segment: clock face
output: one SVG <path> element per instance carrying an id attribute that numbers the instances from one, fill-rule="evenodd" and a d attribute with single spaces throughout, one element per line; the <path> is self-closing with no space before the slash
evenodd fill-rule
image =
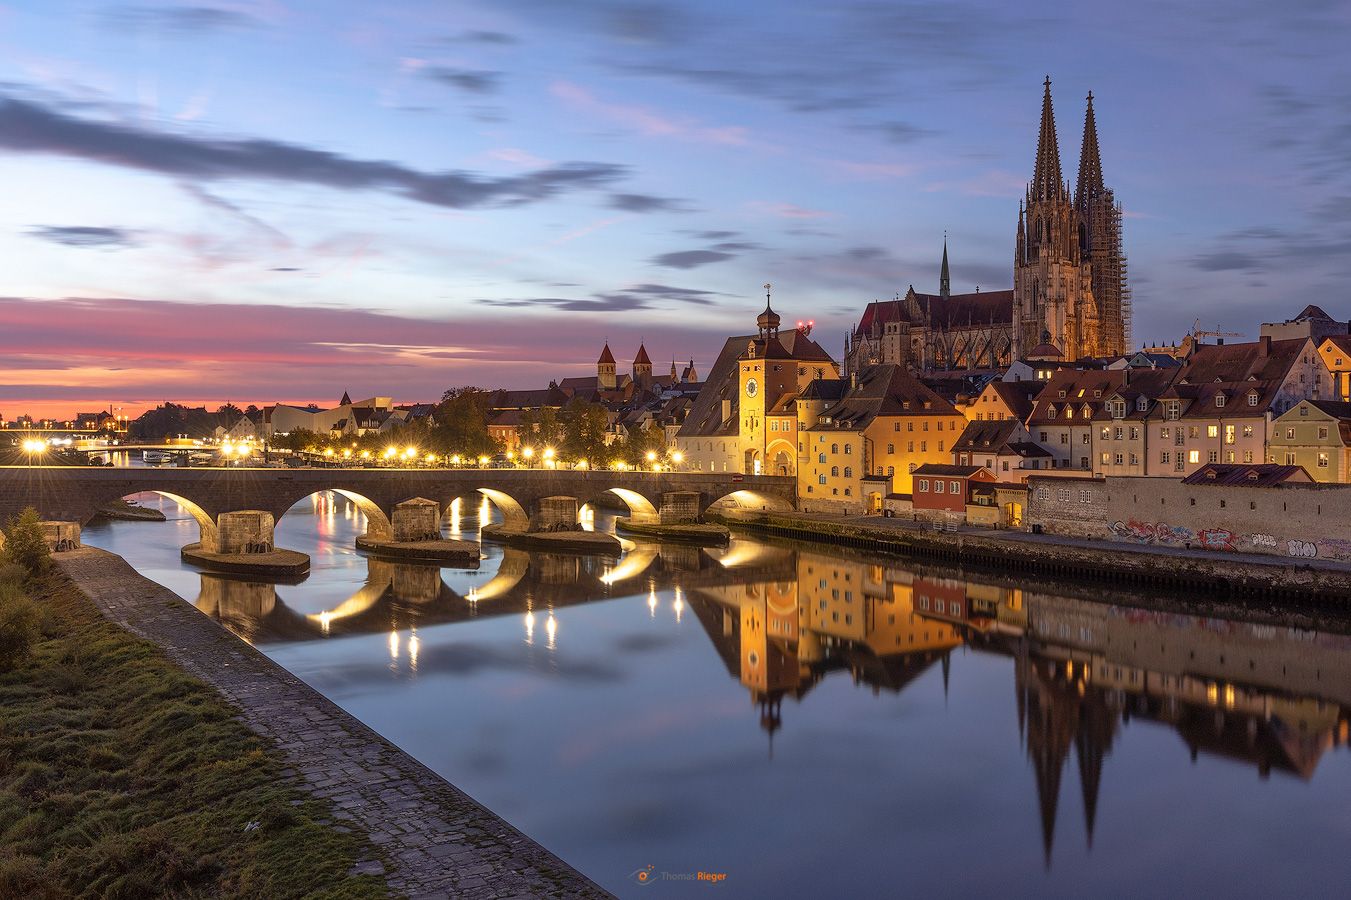
<path id="1" fill-rule="evenodd" d="M 751 378 L 747 380 L 745 389 L 747 397 L 755 397 L 758 392 L 758 384 L 755 378 Z"/>

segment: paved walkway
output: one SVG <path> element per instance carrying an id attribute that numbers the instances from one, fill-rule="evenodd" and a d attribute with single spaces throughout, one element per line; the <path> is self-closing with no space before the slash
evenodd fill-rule
<path id="1" fill-rule="evenodd" d="M 336 706 L 280 666 L 163 587 L 141 576 L 120 557 L 92 547 L 53 556 L 62 568 L 111 620 L 160 646 L 176 664 L 212 686 L 241 709 L 244 722 L 277 745 L 306 790 L 330 801 L 345 825 L 365 832 L 386 856 L 387 870 L 377 859 L 360 863 L 352 873 L 384 873 L 391 888 L 412 897 L 500 898 L 515 897 L 610 897 L 607 892 Z"/>

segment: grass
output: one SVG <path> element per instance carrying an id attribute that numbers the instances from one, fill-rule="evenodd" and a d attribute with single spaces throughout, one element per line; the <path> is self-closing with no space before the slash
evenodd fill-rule
<path id="1" fill-rule="evenodd" d="M 111 623 L 64 576 L 49 573 L 25 588 L 42 610 L 41 631 L 28 660 L 0 675 L 0 897 L 51 898 L 80 897 L 309 897 L 360 898 L 389 896 L 383 878 L 346 875 L 358 859 L 374 855 L 357 837 L 326 823 L 332 809 L 303 793 L 278 754 L 236 718 L 238 712 L 207 686 L 180 670 L 153 646 Z"/>

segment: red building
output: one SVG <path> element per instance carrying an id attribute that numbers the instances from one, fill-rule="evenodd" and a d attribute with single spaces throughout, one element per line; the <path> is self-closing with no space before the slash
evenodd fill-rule
<path id="1" fill-rule="evenodd" d="M 923 510 L 957 513 L 964 515 L 970 496 L 970 486 L 972 482 L 993 482 L 997 477 L 983 466 L 928 463 L 920 466 L 912 473 L 914 488 L 912 497 L 914 509 L 918 516 Z"/>

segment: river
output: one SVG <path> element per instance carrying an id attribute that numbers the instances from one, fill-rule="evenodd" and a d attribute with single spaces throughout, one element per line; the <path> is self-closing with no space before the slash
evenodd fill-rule
<path id="1" fill-rule="evenodd" d="M 197 539 L 197 525 L 170 500 L 143 494 L 141 504 L 164 509 L 167 522 L 93 522 L 83 535 L 216 618 L 306 682 L 610 890 L 624 897 L 940 896 L 977 894 L 1071 896 L 1342 894 L 1349 879 L 1351 620 L 1329 619 L 1316 632 L 1263 621 L 1207 618 L 1180 598 L 1083 595 L 1033 579 L 974 581 L 893 558 L 738 537 L 722 551 L 637 543 L 620 560 L 486 548 L 478 571 L 383 563 L 353 550 L 363 516 L 342 497 L 319 493 L 297 505 L 276 524 L 276 545 L 310 553 L 312 573 L 300 584 L 274 584 L 201 574 L 179 562 L 178 548 Z M 468 497 L 454 506 L 445 531 L 473 538 L 492 506 Z"/>

